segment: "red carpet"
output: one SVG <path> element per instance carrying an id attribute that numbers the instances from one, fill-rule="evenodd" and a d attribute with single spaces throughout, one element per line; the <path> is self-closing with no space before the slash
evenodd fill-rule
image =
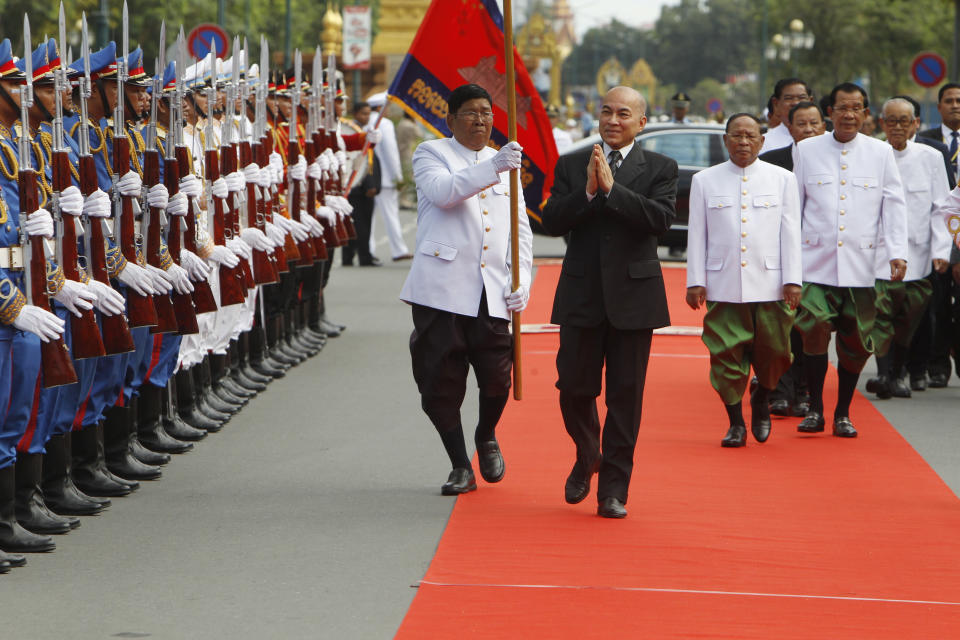
<path id="1" fill-rule="evenodd" d="M 706 351 L 698 337 L 657 336 L 654 340 L 627 519 L 616 522 L 595 517 L 595 494 L 576 507 L 563 502 L 563 485 L 575 452 L 562 426 L 554 385 L 557 334 L 524 335 L 524 401 L 510 403 L 498 431 L 508 467 L 504 481 L 459 498 L 436 554 L 397 636 L 401 638 L 629 638 L 884 639 L 960 637 L 960 502 L 931 469 L 863 397 L 855 397 L 852 414 L 861 436 L 851 442 L 826 435 L 802 436 L 795 431 L 796 419 L 777 419 L 768 443 L 724 451 L 718 444 L 726 429 L 724 410 L 708 381 Z M 547 322 L 559 266 L 541 266 L 524 323 Z M 683 309 L 683 269 L 664 269 L 674 324 L 699 324 L 700 315 Z M 830 372 L 826 397 L 835 396 L 835 373 Z"/>

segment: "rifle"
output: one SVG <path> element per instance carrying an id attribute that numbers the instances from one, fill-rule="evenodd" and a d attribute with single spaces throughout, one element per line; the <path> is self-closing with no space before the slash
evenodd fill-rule
<path id="1" fill-rule="evenodd" d="M 295 70 L 294 85 L 290 88 L 291 100 L 291 115 L 289 125 L 289 132 L 287 153 L 288 163 L 288 183 L 287 206 L 291 219 L 297 222 L 301 221 L 301 181 L 294 180 L 289 170 L 299 161 L 299 151 L 297 121 L 300 93 L 302 61 L 301 54 L 298 48 L 295 52 L 294 60 Z M 313 245 L 309 239 L 296 243 L 301 257 L 299 266 L 307 266 L 313 263 L 316 256 Z"/>
<path id="2" fill-rule="evenodd" d="M 213 124 L 212 105 L 216 105 L 216 78 L 215 47 L 212 46 L 209 57 L 211 73 L 211 86 L 206 89 L 208 105 L 208 129 L 205 138 L 205 177 L 208 182 L 207 188 L 208 196 L 208 216 L 212 212 L 213 235 L 214 243 L 220 245 L 226 245 L 228 223 L 224 200 L 213 196 L 211 190 L 212 184 L 221 177 L 218 152 L 213 143 Z M 239 267 L 229 268 L 221 264 L 219 268 L 220 302 L 221 307 L 242 303 L 245 299 L 243 274 Z M 224 119 L 224 134 L 229 123 Z M 232 238 L 232 226 L 228 231 Z"/>
<path id="3" fill-rule="evenodd" d="M 114 236 L 119 238 L 120 250 L 126 260 L 138 264 L 134 222 L 133 203 L 136 197 L 121 195 L 116 184 L 120 177 L 130 171 L 130 142 L 125 129 L 124 96 L 124 83 L 127 78 L 127 58 L 129 53 L 127 5 L 125 1 L 123 9 L 122 57 L 117 63 L 117 95 L 113 121 L 114 140 L 113 145 L 114 209 L 115 224 Z M 158 325 L 158 315 L 151 296 L 139 294 L 131 288 L 127 289 L 128 318 L 130 327 L 154 326 Z"/>
<path id="4" fill-rule="evenodd" d="M 325 104 L 327 147 L 335 151 L 339 149 L 339 143 L 337 137 L 337 119 L 335 103 L 336 97 L 336 59 L 334 54 L 330 54 L 328 58 L 326 98 Z M 349 240 L 355 238 L 356 234 L 351 235 L 349 229 L 352 224 L 351 216 L 344 215 L 343 220 L 337 215 L 336 230 L 341 246 L 346 245 Z M 342 195 L 342 174 L 331 171 L 328 177 L 325 192 L 331 195 Z"/>
<path id="5" fill-rule="evenodd" d="M 78 81 L 80 114 L 79 131 L 79 151 L 78 170 L 81 193 L 86 197 L 93 193 L 99 187 L 94 159 L 90 151 L 89 126 L 87 104 L 92 88 L 90 76 L 90 51 L 85 11 L 82 15 L 82 39 L 81 50 L 84 72 Z M 106 266 L 105 245 L 103 221 L 83 216 L 84 230 L 84 251 L 92 278 L 110 287 L 109 276 Z M 135 344 L 124 314 L 108 315 L 100 314 L 102 340 L 106 354 L 111 355 L 135 351 Z"/>
<path id="6" fill-rule="evenodd" d="M 159 168 L 160 153 L 157 147 L 157 106 L 158 94 L 161 89 L 163 70 L 162 66 L 165 47 L 165 23 L 161 22 L 161 33 L 160 58 L 155 61 L 159 76 L 155 76 L 150 109 L 150 117 L 147 128 L 143 167 L 144 173 L 143 187 L 144 195 L 143 199 L 146 205 L 146 193 L 148 189 L 160 183 Z M 143 215 L 142 227 L 146 230 L 144 249 L 147 262 L 152 267 L 162 269 L 162 259 L 160 254 L 162 239 L 161 227 L 164 210 L 147 205 Z M 153 296 L 154 305 L 158 316 L 158 325 L 152 329 L 150 333 L 170 333 L 178 331 L 178 325 L 172 302 L 168 294 L 164 293 Z"/>
<path id="7" fill-rule="evenodd" d="M 23 129 L 19 138 L 19 159 L 18 182 L 20 214 L 25 217 L 39 208 L 39 193 L 36 173 L 31 164 L 32 147 L 29 129 L 29 108 L 33 102 L 33 82 L 32 51 L 29 21 L 25 14 L 24 18 L 25 76 L 25 85 L 21 90 L 21 121 Z M 27 303 L 51 312 L 46 274 L 47 264 L 44 241 L 40 236 L 29 237 L 21 223 L 20 229 L 21 243 L 24 253 L 24 274 Z M 70 357 L 70 353 L 61 336 L 46 342 L 41 342 L 42 376 L 42 387 L 47 388 L 77 383 L 78 379 Z"/>
<path id="8" fill-rule="evenodd" d="M 289 263 L 294 262 L 298 262 L 301 258 L 297 245 L 290 234 L 285 234 L 284 246 L 282 250 L 283 256 L 281 260 L 281 272 L 285 273 L 290 271 Z M 276 197 L 272 201 L 272 207 L 270 215 L 271 222 L 275 215 L 282 215 L 280 212 L 280 202 L 279 194 L 282 187 L 278 185 L 275 193 Z M 285 153 L 286 150 L 280 148 L 279 140 L 275 139 L 271 141 L 271 148 L 278 153 Z M 278 112 L 275 112 L 273 119 L 273 129 L 276 135 L 280 130 L 278 120 Z M 286 81 L 284 77 L 284 85 L 286 85 Z"/>
<path id="9" fill-rule="evenodd" d="M 174 142 L 168 142 L 168 146 L 175 143 L 174 154 L 177 172 L 165 169 L 165 180 L 170 180 L 174 175 L 177 180 L 177 190 L 179 190 L 179 180 L 193 171 L 189 151 L 185 144 L 183 136 L 183 116 L 182 105 L 185 92 L 184 81 L 186 51 L 184 35 L 182 27 L 178 36 L 177 53 L 177 66 L 175 99 L 172 111 L 175 115 Z M 192 298 L 196 313 L 205 313 L 217 311 L 218 307 L 210 285 L 206 279 L 192 281 L 194 288 Z M 197 253 L 196 213 L 198 206 L 193 196 L 188 196 L 188 214 L 184 216 L 186 228 L 182 243 L 183 248 L 195 254 Z M 172 237 L 168 237 L 168 248 L 173 256 L 175 244 L 179 255 L 181 236 L 179 224 L 171 230 Z"/>
<path id="10" fill-rule="evenodd" d="M 223 116 L 223 134 L 220 157 L 222 174 L 226 175 L 238 171 L 238 142 L 239 134 L 236 116 L 236 106 L 239 71 L 239 36 L 234 41 L 231 76 L 226 88 L 226 103 Z M 225 223 L 231 231 L 233 237 L 239 238 L 241 229 L 240 222 L 240 196 L 229 196 L 227 200 L 227 218 Z M 255 284 L 250 263 L 242 257 L 239 261 L 239 268 L 242 274 L 245 290 L 253 288 Z"/>
<path id="11" fill-rule="evenodd" d="M 64 140 L 62 93 L 67 86 L 67 73 L 65 64 L 61 60 L 54 72 L 55 107 L 52 129 L 51 161 L 52 169 L 52 207 L 57 217 L 60 238 L 57 247 L 57 261 L 63 270 L 65 279 L 80 281 L 77 233 L 73 216 L 64 216 L 60 209 L 60 194 L 71 185 L 69 153 Z M 80 318 L 72 313 L 70 318 L 73 343 L 73 358 L 78 359 L 105 356 L 106 352 L 94 312 L 90 309 L 82 312 Z M 61 1 L 59 17 L 59 28 L 60 46 L 65 40 L 65 22 L 63 5 Z"/>
<path id="12" fill-rule="evenodd" d="M 308 101 L 308 110 L 307 125 L 305 129 L 304 144 L 304 153 L 308 166 L 313 164 L 317 157 L 318 151 L 314 143 L 313 134 L 318 125 L 317 108 L 318 91 L 322 84 L 317 77 L 321 75 L 320 56 L 320 49 L 318 45 L 313 59 L 312 84 Z M 313 178 L 307 177 L 306 204 L 307 208 L 306 215 L 316 217 L 317 195 L 317 183 Z M 323 237 L 313 237 L 312 242 L 317 260 L 327 260 L 329 257 Z"/>

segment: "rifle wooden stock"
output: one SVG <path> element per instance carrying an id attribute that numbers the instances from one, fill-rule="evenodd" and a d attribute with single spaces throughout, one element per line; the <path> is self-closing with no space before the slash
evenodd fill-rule
<path id="1" fill-rule="evenodd" d="M 82 312 L 80 317 L 70 313 L 72 341 L 72 354 L 75 359 L 81 359 L 104 356 L 106 353 L 94 312 L 91 308 Z M 61 214 L 62 232 L 62 266 L 65 279 L 76 281 L 81 280 L 78 265 L 78 243 L 74 216 Z M 65 150 L 52 153 L 52 178 L 54 191 L 60 193 L 71 185 L 69 161 L 68 152 Z"/>
<path id="2" fill-rule="evenodd" d="M 264 222 L 274 223 L 274 210 L 275 202 L 273 196 L 273 187 L 269 186 L 263 193 L 263 199 L 261 203 Z M 279 274 L 290 272 L 284 247 L 278 247 L 273 250 L 272 255 L 277 277 L 277 281 L 279 281 Z M 255 157 L 258 164 L 261 168 L 267 167 L 269 163 L 268 152 L 272 143 L 267 136 L 261 138 L 260 143 L 255 149 Z"/>
<path id="3" fill-rule="evenodd" d="M 160 248 L 162 236 L 160 218 L 163 212 L 160 208 L 149 207 L 149 223 L 144 231 L 145 235 L 144 252 L 147 263 L 155 268 L 162 269 L 162 263 L 160 255 Z M 152 297 L 158 320 L 158 324 L 151 329 L 151 333 L 172 333 L 178 331 L 177 320 L 170 297 L 166 292 Z M 148 149 L 144 153 L 144 178 L 147 186 L 151 187 L 159 183 L 159 153 L 154 149 Z"/>
<path id="4" fill-rule="evenodd" d="M 287 198 L 287 207 L 291 219 L 297 222 L 301 220 L 300 202 L 301 196 L 301 185 L 300 181 L 292 180 L 290 191 Z M 296 243 L 300 258 L 298 266 L 308 266 L 312 264 L 316 257 L 313 245 L 309 239 L 302 241 Z M 298 162 L 299 158 L 299 148 L 298 144 L 294 139 L 288 142 L 287 158 L 288 156 L 288 170 Z"/>
<path id="5" fill-rule="evenodd" d="M 200 280 L 193 280 L 194 290 L 192 297 L 196 313 L 206 313 L 219 310 L 209 282 L 205 279 Z M 197 255 L 195 205 L 193 197 L 188 196 L 188 212 L 186 216 L 186 230 L 183 242 L 183 248 Z M 175 150 L 179 177 L 183 179 L 191 170 L 191 164 L 187 146 L 178 146 Z"/>
<path id="6" fill-rule="evenodd" d="M 78 379 L 71 360 L 69 351 L 61 336 L 47 342 L 41 342 L 42 378 L 43 389 L 76 383 Z M 29 237 L 30 255 L 30 281 L 24 284 L 30 288 L 31 304 L 51 312 L 47 293 L 46 260 L 42 238 L 38 236 Z M 19 202 L 21 214 L 26 217 L 26 212 L 35 212 L 38 208 L 37 173 L 31 169 L 25 170 L 21 168 L 18 174 Z"/>
<path id="7" fill-rule="evenodd" d="M 231 196 L 227 198 L 226 209 L 227 215 L 225 219 L 226 228 L 230 229 L 232 238 L 240 239 L 240 215 L 239 206 L 235 197 Z M 228 175 L 238 170 L 237 153 L 237 143 L 232 143 L 221 148 L 221 175 Z M 241 257 L 237 268 L 242 273 L 244 291 L 253 288 L 255 284 L 249 261 Z"/>
<path id="8" fill-rule="evenodd" d="M 100 320 L 102 341 L 107 356 L 135 351 L 135 344 L 124 314 L 108 315 L 101 313 Z M 86 256 L 91 268 L 93 279 L 110 287 L 109 276 L 106 266 L 105 245 L 102 220 L 98 218 L 91 218 L 90 227 L 87 231 L 90 235 L 90 255 Z M 79 157 L 80 192 L 86 197 L 98 188 L 98 183 L 94 158 L 90 155 Z"/>
<path id="9" fill-rule="evenodd" d="M 179 335 L 186 335 L 199 333 L 199 328 L 192 296 L 188 293 L 179 293 L 175 289 L 171 297 Z M 168 251 L 172 260 L 176 265 L 180 266 L 181 262 L 182 234 L 180 217 L 171 216 L 167 237 L 167 243 Z M 164 160 L 164 182 L 171 197 L 179 193 L 179 163 L 175 157 Z M 173 140 L 168 138 L 167 144 L 172 144 Z M 188 215 L 192 210 L 188 208 Z"/>
<path id="10" fill-rule="evenodd" d="M 220 302 L 221 307 L 242 303 L 245 299 L 243 274 L 239 267 L 229 268 L 221 264 L 219 268 Z M 225 201 L 219 198 L 213 197 L 213 216 L 214 244 L 225 245 L 227 224 L 225 205 Z M 207 150 L 205 154 L 206 166 L 206 174 L 211 184 L 221 176 L 217 150 Z M 230 229 L 232 235 L 232 227 Z"/>
<path id="11" fill-rule="evenodd" d="M 126 260 L 134 264 L 138 264 L 135 236 L 133 206 L 133 197 L 120 195 L 121 201 L 120 234 L 119 243 L 121 252 Z M 130 327 L 156 326 L 158 322 L 157 313 L 151 296 L 139 294 L 128 286 L 127 291 L 128 321 Z M 113 158 L 115 175 L 122 176 L 130 170 L 130 154 L 129 139 L 125 137 L 114 136 L 114 153 Z"/>
<path id="12" fill-rule="evenodd" d="M 275 261 L 270 253 L 260 250 L 253 250 L 253 280 L 257 285 L 274 283 L 279 281 L 275 267 Z M 263 207 L 263 200 L 258 200 L 256 196 L 257 192 L 257 185 L 253 183 L 247 183 L 246 187 L 247 201 L 247 227 L 265 231 Z M 254 163 L 254 151 L 249 141 L 244 140 L 239 143 L 240 163 L 244 168 Z M 255 146 L 260 146 L 258 141 Z"/>

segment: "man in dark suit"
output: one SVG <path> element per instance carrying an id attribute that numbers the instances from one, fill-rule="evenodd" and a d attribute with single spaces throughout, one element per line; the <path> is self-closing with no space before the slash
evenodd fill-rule
<path id="1" fill-rule="evenodd" d="M 801 101 L 793 106 L 788 113 L 787 126 L 793 142 L 789 145 L 760 154 L 759 159 L 792 171 L 793 169 L 796 144 L 802 140 L 818 135 L 822 135 L 825 131 L 825 122 L 823 113 L 816 103 L 809 101 Z"/>
<path id="2" fill-rule="evenodd" d="M 560 345 L 557 357 L 559 400 L 565 426 L 576 446 L 576 461 L 565 485 L 565 500 L 573 505 L 589 495 L 591 475 L 598 472 L 598 516 L 621 519 L 627 515 L 625 507 L 641 415 L 642 398 L 653 329 L 670 324 L 663 279 L 657 253 L 658 238 L 668 230 L 675 217 L 678 170 L 675 160 L 641 149 L 634 139 L 646 124 L 646 102 L 636 90 L 617 86 L 605 95 L 599 118 L 602 145 L 559 158 L 550 197 L 542 212 L 543 228 L 553 236 L 570 235 L 554 302 L 551 321 L 560 325 Z M 601 431 L 596 403 L 605 361 L 607 418 Z"/>

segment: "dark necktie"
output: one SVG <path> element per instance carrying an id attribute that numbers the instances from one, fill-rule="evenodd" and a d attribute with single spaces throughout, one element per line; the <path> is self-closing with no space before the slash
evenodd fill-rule
<path id="1" fill-rule="evenodd" d="M 952 140 L 949 148 L 949 152 L 951 160 L 951 162 L 956 163 L 958 156 L 958 138 L 960 135 L 957 131 L 952 131 L 951 136 Z"/>
<path id="2" fill-rule="evenodd" d="M 615 176 L 619 167 L 621 159 L 621 155 L 619 150 L 612 150 L 608 155 L 608 162 L 612 175 Z"/>

